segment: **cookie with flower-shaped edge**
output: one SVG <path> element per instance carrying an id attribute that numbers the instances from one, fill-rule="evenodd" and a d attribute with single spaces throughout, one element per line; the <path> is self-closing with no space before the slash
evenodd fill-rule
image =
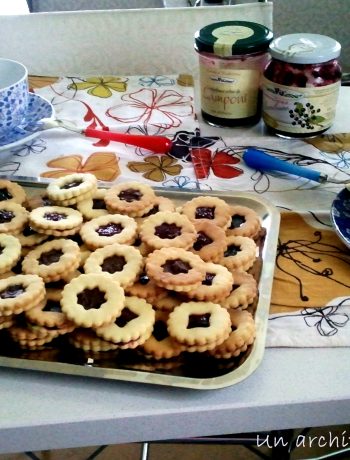
<path id="1" fill-rule="evenodd" d="M 218 263 L 222 257 L 227 247 L 225 230 L 210 221 L 204 219 L 200 219 L 194 222 L 194 226 L 196 231 L 196 238 L 190 250 L 201 257 L 204 261 Z"/>
<path id="2" fill-rule="evenodd" d="M 13 202 L 17 203 L 21 205 L 25 202 L 27 198 L 26 193 L 23 187 L 15 182 L 10 181 L 5 179 L 0 179 L 0 202 Z"/>
<path id="3" fill-rule="evenodd" d="M 21 245 L 17 237 L 13 236 L 14 235 L 2 234 L 0 232 L 0 275 L 9 272 L 17 263 L 21 256 Z"/>
<path id="4" fill-rule="evenodd" d="M 78 210 L 83 216 L 84 220 L 89 220 L 108 214 L 108 213 L 104 199 L 106 193 L 106 189 L 99 188 L 93 192 L 92 196 L 91 196 L 86 199 L 79 201 L 76 206 Z"/>
<path id="5" fill-rule="evenodd" d="M 233 282 L 233 276 L 227 268 L 219 264 L 208 262 L 206 264 L 206 270 L 205 277 L 200 286 L 195 289 L 186 292 L 187 297 L 201 301 L 209 301 L 221 303 L 221 300 L 228 296 L 231 291 Z"/>
<path id="6" fill-rule="evenodd" d="M 108 189 L 104 198 L 109 212 L 114 213 L 119 213 L 128 215 L 132 217 L 138 217 L 143 215 L 152 209 L 156 196 L 153 190 L 149 185 L 136 182 L 125 182 L 113 186 L 109 189 Z"/>
<path id="7" fill-rule="evenodd" d="M 10 201 L 4 201 L 0 203 L 0 233 L 4 233 L 17 234 L 21 232 L 24 228 L 28 221 L 29 213 L 24 207 L 17 203 Z"/>
<path id="8" fill-rule="evenodd" d="M 21 274 L 8 277 L 0 280 L 0 315 L 5 316 L 17 314 L 30 309 L 42 302 L 45 296 L 45 287 L 43 279 L 37 275 L 27 274 Z"/>
<path id="9" fill-rule="evenodd" d="M 258 294 L 257 283 L 254 277 L 250 274 L 244 271 L 238 270 L 234 270 L 230 273 L 232 273 L 233 279 L 233 283 L 229 295 L 220 302 L 223 307 L 229 309 L 234 309 L 236 308 L 245 309 L 254 301 Z"/>
<path id="10" fill-rule="evenodd" d="M 82 196 L 87 198 L 88 194 L 92 194 L 97 187 L 97 179 L 92 173 L 73 173 L 53 180 L 48 186 L 46 192 L 49 198 L 55 202 L 60 202 L 63 204 L 70 200 L 79 200 Z"/>
<path id="11" fill-rule="evenodd" d="M 235 235 L 238 236 L 244 236 L 249 237 L 254 239 L 259 232 L 261 227 L 261 223 L 259 215 L 252 209 L 244 206 L 235 205 L 231 207 L 230 215 L 231 213 L 231 221 L 229 225 L 226 230 L 226 234 L 229 236 Z"/>
<path id="12" fill-rule="evenodd" d="M 212 196 L 198 196 L 188 201 L 182 206 L 181 211 L 184 214 L 192 221 L 194 222 L 199 219 L 206 219 L 220 227 L 226 229 L 229 224 L 230 220 L 230 206 L 222 199 L 218 197 Z"/>
<path id="13" fill-rule="evenodd" d="M 220 261 L 221 264 L 227 267 L 230 271 L 235 270 L 241 270 L 246 271 L 253 266 L 256 259 L 257 249 L 256 244 L 252 238 L 240 236 L 228 236 L 227 239 L 227 248 L 223 256 Z"/>
<path id="14" fill-rule="evenodd" d="M 52 234 L 55 235 L 55 232 L 63 232 L 78 228 L 80 227 L 83 221 L 83 218 L 80 212 L 71 208 L 60 206 L 44 206 L 32 210 L 29 215 L 29 225 L 34 229 L 40 233 Z"/>

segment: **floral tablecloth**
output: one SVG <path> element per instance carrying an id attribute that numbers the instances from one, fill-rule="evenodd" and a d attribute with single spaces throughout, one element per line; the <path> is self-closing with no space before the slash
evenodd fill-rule
<path id="1" fill-rule="evenodd" d="M 318 184 L 306 179 L 275 173 L 265 173 L 248 168 L 241 159 L 246 146 L 258 147 L 279 158 L 307 167 L 311 167 L 338 179 L 350 178 L 350 138 L 349 134 L 325 135 L 307 141 L 278 139 L 273 137 L 244 138 L 227 136 L 224 129 L 221 136 L 207 136 L 200 130 L 195 110 L 193 80 L 189 75 L 148 76 L 68 77 L 54 79 L 32 77 L 30 81 L 35 92 L 50 101 L 54 108 L 56 118 L 73 123 L 77 126 L 139 134 L 166 135 L 174 141 L 174 147 L 168 155 L 155 154 L 147 150 L 118 143 L 89 138 L 60 128 L 43 131 L 34 139 L 2 152 L 0 163 L 0 175 L 54 178 L 74 172 L 92 172 L 99 180 L 110 183 L 129 180 L 144 181 L 153 186 L 206 190 L 246 191 L 268 199 L 280 209 L 282 214 L 267 340 L 267 346 L 350 346 L 349 322 L 350 308 L 350 252 L 333 232 L 329 217 L 329 209 L 336 195 L 343 187 L 335 184 Z"/>

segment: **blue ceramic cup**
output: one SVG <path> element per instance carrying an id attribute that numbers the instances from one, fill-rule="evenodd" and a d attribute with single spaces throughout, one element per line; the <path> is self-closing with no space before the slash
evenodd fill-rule
<path id="1" fill-rule="evenodd" d="M 26 68 L 23 64 L 12 60 L 0 58 L 0 137 L 4 136 L 17 126 L 20 125 L 25 116 L 28 104 L 29 95 L 28 94 L 28 72 Z"/>

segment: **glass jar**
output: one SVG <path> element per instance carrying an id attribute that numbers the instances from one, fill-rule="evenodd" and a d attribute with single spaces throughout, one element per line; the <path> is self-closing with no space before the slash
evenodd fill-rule
<path id="1" fill-rule="evenodd" d="M 263 119 L 269 131 L 281 137 L 292 138 L 305 138 L 318 135 L 326 131 L 333 123 L 335 116 L 339 89 L 341 82 L 341 68 L 337 59 L 340 55 L 341 45 L 335 40 L 325 35 L 307 34 L 290 34 L 275 39 L 270 45 L 271 60 L 265 68 L 262 87 L 263 91 Z"/>
<path id="2" fill-rule="evenodd" d="M 196 32 L 195 37 L 195 48 L 199 57 L 200 95 L 202 116 L 205 121 L 214 126 L 229 127 L 249 125 L 257 123 L 261 117 L 261 92 L 260 87 L 262 72 L 268 60 L 268 47 L 273 37 L 272 32 L 266 27 L 256 23 L 245 21 L 225 21 L 208 25 Z"/>

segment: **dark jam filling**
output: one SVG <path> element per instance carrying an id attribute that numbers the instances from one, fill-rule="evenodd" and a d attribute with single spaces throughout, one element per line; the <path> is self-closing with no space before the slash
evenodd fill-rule
<path id="1" fill-rule="evenodd" d="M 241 215 L 236 214 L 231 217 L 231 223 L 229 228 L 232 229 L 238 228 L 246 222 L 245 217 Z"/>
<path id="2" fill-rule="evenodd" d="M 142 273 L 139 277 L 139 278 L 138 282 L 142 285 L 144 285 L 148 284 L 150 280 L 146 273 Z"/>
<path id="3" fill-rule="evenodd" d="M 0 254 L 2 254 L 4 249 L 4 247 L 0 245 Z"/>
<path id="4" fill-rule="evenodd" d="M 103 199 L 99 199 L 95 198 L 93 201 L 92 209 L 106 209 L 106 205 L 104 200 Z"/>
<path id="5" fill-rule="evenodd" d="M 227 249 L 224 254 L 224 257 L 228 257 L 237 255 L 237 253 L 241 251 L 241 247 L 239 246 L 233 245 L 229 245 Z"/>
<path id="6" fill-rule="evenodd" d="M 197 238 L 194 244 L 193 245 L 193 249 L 197 251 L 200 251 L 203 247 L 212 243 L 213 241 L 210 237 L 203 232 L 201 231 L 199 231 L 197 235 Z"/>
<path id="7" fill-rule="evenodd" d="M 0 298 L 3 299 L 8 299 L 15 298 L 24 293 L 25 292 L 25 288 L 23 285 L 19 284 L 15 285 L 11 285 L 9 286 L 5 289 L 0 292 Z"/>
<path id="8" fill-rule="evenodd" d="M 142 198 L 142 194 L 139 190 L 133 189 L 128 189 L 121 191 L 118 196 L 120 200 L 129 202 L 138 201 Z"/>
<path id="9" fill-rule="evenodd" d="M 202 281 L 202 285 L 211 286 L 216 275 L 217 274 L 211 273 L 206 273 L 204 280 Z"/>
<path id="10" fill-rule="evenodd" d="M 187 329 L 198 328 L 198 327 L 202 328 L 206 328 L 210 327 L 210 313 L 206 313 L 208 314 L 199 315 L 201 314 L 195 314 L 189 315 Z"/>
<path id="11" fill-rule="evenodd" d="M 77 187 L 82 184 L 82 180 L 75 180 L 77 181 L 73 181 L 68 183 L 61 187 L 61 189 L 69 189 Z"/>
<path id="12" fill-rule="evenodd" d="M 0 210 L 0 223 L 7 223 L 11 221 L 15 216 L 15 214 L 11 211 Z"/>
<path id="13" fill-rule="evenodd" d="M 114 255 L 104 259 L 103 263 L 101 265 L 102 270 L 109 273 L 113 274 L 113 273 L 122 271 L 126 263 L 124 256 Z"/>
<path id="14" fill-rule="evenodd" d="M 48 265 L 58 262 L 63 254 L 62 250 L 52 249 L 52 250 L 45 252 L 42 253 L 38 259 L 39 263 L 39 264 Z"/>
<path id="15" fill-rule="evenodd" d="M 65 219 L 67 219 L 67 215 L 62 213 L 52 212 L 48 212 L 43 215 L 43 216 L 46 220 L 53 221 L 59 221 Z"/>
<path id="16" fill-rule="evenodd" d="M 60 313 L 62 312 L 61 308 L 60 303 L 55 301 L 49 300 L 46 304 L 42 311 L 45 312 L 51 312 Z"/>
<path id="17" fill-rule="evenodd" d="M 101 305 L 106 301 L 105 297 L 105 293 L 99 290 L 99 288 L 94 288 L 92 289 L 85 289 L 77 295 L 77 300 L 79 304 L 83 306 L 85 310 L 96 309 L 100 308 Z"/>
<path id="18" fill-rule="evenodd" d="M 95 232 L 99 234 L 97 235 L 109 237 L 113 236 L 122 232 L 124 228 L 121 224 L 109 223 L 109 224 L 102 226 L 98 227 L 98 228 Z"/>
<path id="19" fill-rule="evenodd" d="M 233 284 L 231 289 L 231 293 L 232 292 L 239 288 L 240 286 L 241 285 Z"/>
<path id="20" fill-rule="evenodd" d="M 122 328 L 126 326 L 129 322 L 138 317 L 138 315 L 131 311 L 129 308 L 125 307 L 122 311 L 121 315 L 115 320 L 115 323 L 117 326 Z"/>
<path id="21" fill-rule="evenodd" d="M 188 272 L 191 268 L 191 267 L 187 262 L 183 261 L 180 259 L 172 259 L 174 260 L 169 260 L 165 262 L 166 263 L 162 265 L 163 271 L 175 275 L 183 273 L 188 273 Z"/>
<path id="22" fill-rule="evenodd" d="M 13 197 L 7 188 L 1 188 L 0 191 L 0 201 L 3 201 L 8 200 L 13 198 Z"/>
<path id="23" fill-rule="evenodd" d="M 181 227 L 179 227 L 175 224 L 173 223 L 171 224 L 167 223 L 163 223 L 160 225 L 155 227 L 155 231 L 154 234 L 158 237 L 162 239 L 173 239 L 181 235 Z"/>
<path id="24" fill-rule="evenodd" d="M 159 213 L 159 205 L 154 205 L 152 209 L 142 216 L 143 217 L 147 217 L 151 215 L 156 214 L 158 211 Z"/>
<path id="25" fill-rule="evenodd" d="M 45 284 L 46 289 L 63 289 L 63 288 L 67 282 L 65 280 L 61 279 L 59 280 L 50 282 Z"/>
<path id="26" fill-rule="evenodd" d="M 38 233 L 34 230 L 28 225 L 24 228 L 23 232 L 23 236 L 28 237 L 33 235 Z"/>
<path id="27" fill-rule="evenodd" d="M 195 211 L 195 218 L 198 219 L 208 219 L 213 220 L 215 217 L 215 207 L 197 207 Z"/>
<path id="28" fill-rule="evenodd" d="M 159 342 L 165 339 L 169 336 L 167 329 L 167 326 L 165 322 L 160 320 L 157 320 L 154 325 L 153 334 L 154 338 Z"/>

